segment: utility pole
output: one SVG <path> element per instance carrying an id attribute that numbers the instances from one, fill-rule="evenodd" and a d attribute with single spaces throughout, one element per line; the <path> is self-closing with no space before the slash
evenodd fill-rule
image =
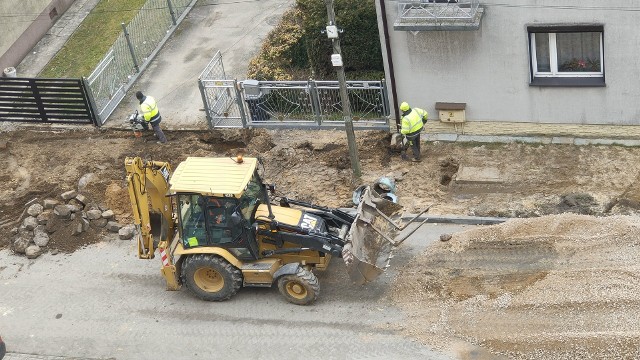
<path id="1" fill-rule="evenodd" d="M 347 88 L 338 33 L 340 32 L 336 26 L 335 15 L 333 4 L 333 0 L 324 0 L 327 8 L 329 25 L 326 28 L 327 37 L 332 40 L 333 50 L 332 60 L 333 66 L 337 68 L 337 73 L 340 90 L 340 95 L 343 111 L 343 119 L 345 124 L 352 170 L 355 177 L 360 179 L 361 173 L 361 169 L 358 154 L 353 125 L 349 100 L 347 92 Z"/>

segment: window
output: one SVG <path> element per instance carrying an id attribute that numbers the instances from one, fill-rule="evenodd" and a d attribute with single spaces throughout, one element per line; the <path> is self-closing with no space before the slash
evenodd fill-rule
<path id="1" fill-rule="evenodd" d="M 552 86 L 604 86 L 603 45 L 603 26 L 595 26 L 581 27 L 529 27 L 529 34 L 531 61 L 531 71 L 532 77 L 531 85 Z"/>

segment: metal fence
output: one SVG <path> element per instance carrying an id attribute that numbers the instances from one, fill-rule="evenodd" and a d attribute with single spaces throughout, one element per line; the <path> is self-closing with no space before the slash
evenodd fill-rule
<path id="1" fill-rule="evenodd" d="M 127 25 L 123 25 L 123 31 L 87 80 L 91 89 L 97 107 L 100 124 L 104 123 L 125 95 L 127 91 L 173 32 L 177 26 L 185 17 L 197 0 L 148 0 L 131 22 Z"/>
<path id="2" fill-rule="evenodd" d="M 430 0 L 408 1 L 398 1 L 398 18 L 402 21 L 431 20 L 452 20 L 473 19 L 477 12 L 479 7 L 479 0 Z"/>
<path id="3" fill-rule="evenodd" d="M 0 78 L 0 121 L 43 123 L 90 124 L 97 125 L 94 110 L 85 79 L 57 79 L 35 78 Z"/>
<path id="4" fill-rule="evenodd" d="M 344 127 L 344 122 L 338 81 L 259 81 L 251 80 L 239 81 L 227 78 L 219 51 L 201 74 L 198 81 L 210 128 L 222 127 L 226 128 L 249 127 L 276 128 L 337 128 Z M 347 81 L 347 90 L 351 106 L 354 128 L 358 129 L 389 130 L 389 114 L 387 89 L 384 81 Z"/>

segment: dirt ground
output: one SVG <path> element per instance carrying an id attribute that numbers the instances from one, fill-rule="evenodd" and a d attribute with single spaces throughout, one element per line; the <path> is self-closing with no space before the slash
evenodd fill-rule
<path id="1" fill-rule="evenodd" d="M 16 227 L 28 201 L 56 198 L 67 190 L 77 189 L 79 179 L 90 172 L 96 175 L 81 194 L 112 209 L 122 224 L 131 223 L 131 211 L 125 181 L 124 159 L 128 156 L 170 161 L 174 166 L 189 156 L 234 156 L 239 152 L 264 158 L 264 178 L 283 195 L 332 207 L 351 207 L 352 191 L 362 184 L 371 184 L 381 176 L 392 176 L 397 180 L 399 202 L 412 214 L 431 204 L 430 214 L 492 216 L 526 218 L 455 235 L 450 241 L 439 244 L 400 269 L 394 288 L 394 300 L 407 312 L 410 321 L 403 331 L 427 343 L 449 347 L 457 341 L 470 342 L 487 349 L 487 359 L 500 355 L 521 359 L 640 358 L 639 291 L 638 270 L 640 222 L 635 216 L 640 208 L 639 181 L 640 149 L 614 146 L 574 146 L 566 145 L 426 143 L 422 163 L 402 162 L 398 151 L 389 147 L 390 135 L 383 132 L 356 132 L 363 173 L 362 179 L 353 180 L 344 131 L 315 132 L 250 130 L 192 131 L 166 131 L 170 145 L 157 145 L 151 133 L 138 140 L 129 130 L 78 128 L 33 128 L 6 124 L 0 130 L 0 163 L 6 170 L 0 181 L 0 225 L 5 235 L 0 238 L 0 249 L 11 245 L 10 229 Z M 60 230 L 53 233 L 48 249 L 69 252 L 102 239 L 101 232 L 92 230 L 74 237 Z M 463 167 L 496 168 L 501 181 L 490 183 L 463 183 L 456 181 L 456 173 Z"/>

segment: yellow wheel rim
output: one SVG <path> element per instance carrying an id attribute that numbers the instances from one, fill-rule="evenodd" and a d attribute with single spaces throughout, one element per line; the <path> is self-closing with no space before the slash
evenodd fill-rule
<path id="1" fill-rule="evenodd" d="M 199 268 L 194 274 L 194 280 L 197 286 L 201 289 L 208 292 L 217 292 L 221 290 L 224 286 L 224 279 L 219 272 L 212 268 Z"/>
<path id="2" fill-rule="evenodd" d="M 294 281 L 289 281 L 286 285 L 286 290 L 289 295 L 295 298 L 300 300 L 304 299 L 307 295 L 307 290 L 301 283 Z"/>

